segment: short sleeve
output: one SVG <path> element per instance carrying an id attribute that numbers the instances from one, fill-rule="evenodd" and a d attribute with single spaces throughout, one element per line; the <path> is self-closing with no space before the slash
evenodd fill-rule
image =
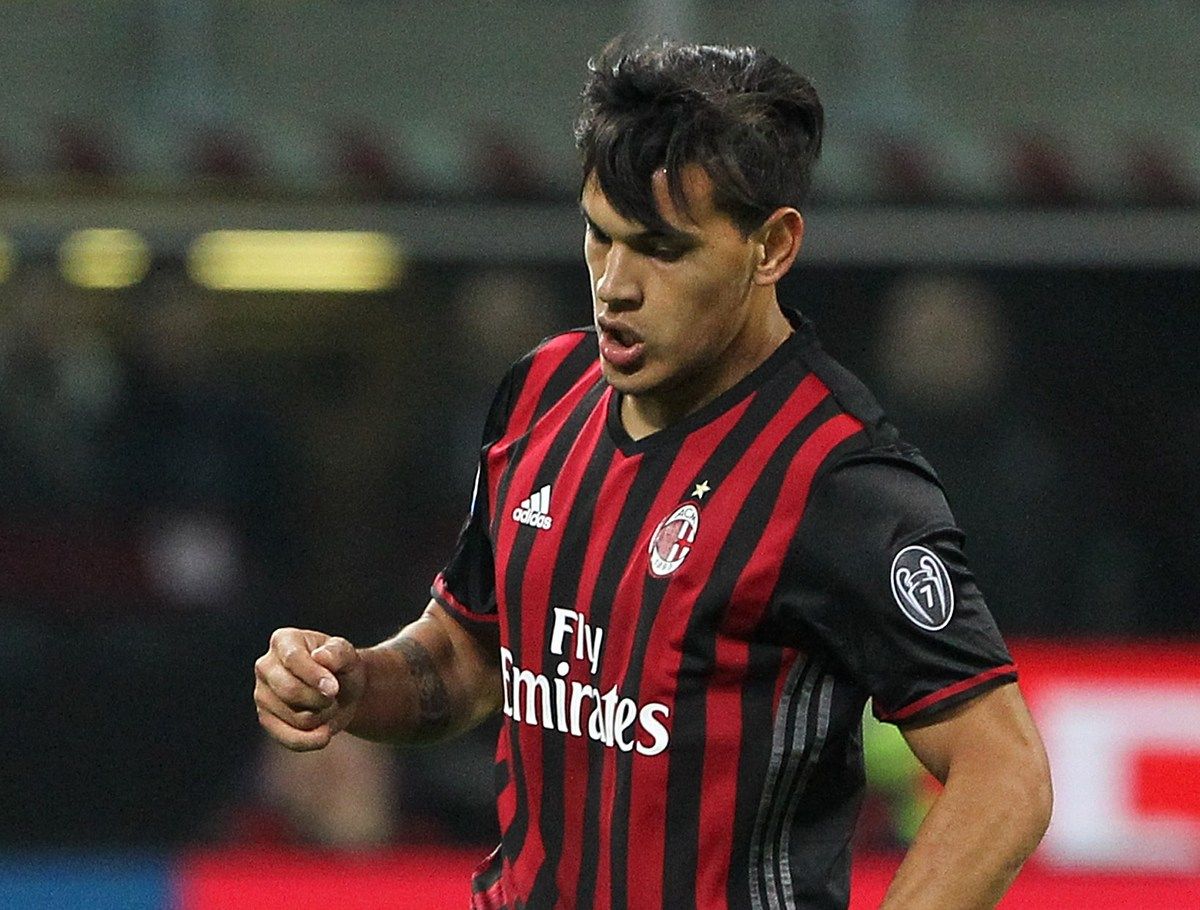
<path id="1" fill-rule="evenodd" d="M 490 633 L 497 621 L 497 606 L 494 581 L 494 555 L 489 530 L 488 485 L 486 479 L 487 456 L 491 447 L 502 435 L 510 417 L 512 392 L 515 382 L 514 374 L 520 364 L 506 375 L 495 393 L 485 424 L 469 513 L 459 535 L 451 557 L 435 578 L 431 591 L 433 599 L 474 634 Z"/>
<path id="2" fill-rule="evenodd" d="M 934 471 L 915 451 L 891 448 L 846 457 L 826 471 L 814 485 L 780 584 L 781 621 L 807 645 L 829 651 L 873 701 L 876 716 L 897 723 L 922 719 L 1017 677 L 1016 669 L 963 554 L 964 535 L 957 527 Z"/>

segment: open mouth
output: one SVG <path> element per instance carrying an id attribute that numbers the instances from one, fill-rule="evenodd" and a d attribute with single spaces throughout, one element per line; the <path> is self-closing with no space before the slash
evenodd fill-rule
<path id="1" fill-rule="evenodd" d="M 600 333 L 599 342 L 600 356 L 619 371 L 630 372 L 640 368 L 645 358 L 645 344 L 639 335 L 630 328 L 602 320 L 599 324 Z"/>
<path id="2" fill-rule="evenodd" d="M 634 333 L 630 330 L 622 328 L 614 328 L 607 331 L 620 344 L 624 346 L 631 346 L 639 341 Z"/>

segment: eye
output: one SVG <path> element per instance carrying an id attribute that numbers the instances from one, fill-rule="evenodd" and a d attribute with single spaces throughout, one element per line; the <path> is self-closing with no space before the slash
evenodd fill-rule
<path id="1" fill-rule="evenodd" d="M 678 260 L 683 256 L 685 251 L 675 247 L 654 247 L 649 250 L 649 255 L 653 258 L 665 262 L 673 262 Z"/>
<path id="2" fill-rule="evenodd" d="M 594 225 L 589 222 L 586 227 L 588 233 L 594 241 L 602 245 L 606 245 L 611 242 L 609 236 L 607 235 Z"/>

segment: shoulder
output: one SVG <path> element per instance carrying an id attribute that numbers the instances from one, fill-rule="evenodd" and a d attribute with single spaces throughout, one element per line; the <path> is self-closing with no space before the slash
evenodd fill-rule
<path id="1" fill-rule="evenodd" d="M 573 329 L 547 337 L 511 367 L 498 387 L 488 419 L 489 434 L 494 440 L 503 435 L 519 435 L 556 401 L 591 373 L 599 374 L 598 355 L 594 329 L 589 327 Z"/>
<path id="2" fill-rule="evenodd" d="M 824 526 L 853 527 L 860 530 L 872 528 L 898 541 L 905 537 L 954 527 L 954 521 L 939 479 L 931 466 L 915 448 L 900 443 L 879 446 L 856 445 L 824 464 L 812 491 L 809 518 Z"/>
<path id="3" fill-rule="evenodd" d="M 544 379 L 565 365 L 581 373 L 588 360 L 596 360 L 598 356 L 595 345 L 595 329 L 588 327 L 569 330 L 551 335 L 545 338 L 510 367 L 506 381 L 518 387 L 536 383 L 540 379 Z"/>
<path id="4" fill-rule="evenodd" d="M 809 329 L 807 343 L 803 346 L 800 356 L 810 374 L 827 392 L 832 405 L 840 412 L 862 423 L 862 432 L 854 437 L 853 444 L 840 451 L 894 446 L 899 443 L 899 433 L 887 418 L 885 412 L 872 392 L 856 375 L 824 350 Z"/>
<path id="5" fill-rule="evenodd" d="M 929 531 L 935 526 L 949 528 L 954 525 L 937 472 L 916 447 L 905 440 L 887 416 L 876 397 L 857 376 L 823 350 L 811 332 L 800 353 L 809 382 L 816 383 L 823 397 L 818 417 L 825 422 L 841 421 L 854 428 L 826 453 L 814 475 L 803 523 L 840 534 L 872 528 L 901 536 Z"/>
<path id="6" fill-rule="evenodd" d="M 815 479 L 795 542 L 797 556 L 820 574 L 827 573 L 844 582 L 865 578 L 882 578 L 898 554 L 916 545 L 956 555 L 965 543 L 935 471 L 916 449 L 899 441 L 874 445 L 859 439 L 823 464 L 819 476 Z"/>
<path id="7" fill-rule="evenodd" d="M 580 346 L 589 342 L 594 345 L 596 341 L 596 329 L 590 326 L 574 328 L 548 336 L 540 341 L 522 360 L 530 360 L 552 358 L 562 359 Z M 591 354 L 594 359 L 599 356 L 594 349 Z"/>
<path id="8" fill-rule="evenodd" d="M 806 337 L 800 338 L 799 355 L 802 381 L 814 386 L 821 401 L 813 417 L 821 422 L 840 422 L 852 428 L 824 457 L 814 477 L 814 489 L 828 487 L 871 488 L 909 478 L 916 478 L 940 489 L 940 482 L 934 469 L 915 447 L 903 439 L 897 427 L 891 422 L 874 394 L 856 375 L 826 352 L 812 333 L 811 326 L 806 323 L 799 329 Z"/>

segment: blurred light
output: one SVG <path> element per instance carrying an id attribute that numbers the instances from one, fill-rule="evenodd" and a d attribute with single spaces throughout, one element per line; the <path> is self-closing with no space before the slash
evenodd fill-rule
<path id="1" fill-rule="evenodd" d="M 12 272 L 15 261 L 15 253 L 11 243 L 6 236 L 0 235 L 0 283 L 6 281 Z"/>
<path id="2" fill-rule="evenodd" d="M 402 270 L 403 258 L 398 244 L 387 235 L 367 232 L 258 231 L 217 231 L 204 234 L 196 240 L 189 253 L 188 271 L 197 283 L 214 290 L 360 292 L 380 290 L 397 284 Z"/>
<path id="3" fill-rule="evenodd" d="M 65 238 L 59 249 L 59 258 L 62 274 L 69 282 L 85 288 L 98 289 L 116 289 L 130 287 L 143 279 L 149 269 L 151 260 L 149 246 L 136 232 L 122 229 L 87 229 L 72 233 Z"/>

